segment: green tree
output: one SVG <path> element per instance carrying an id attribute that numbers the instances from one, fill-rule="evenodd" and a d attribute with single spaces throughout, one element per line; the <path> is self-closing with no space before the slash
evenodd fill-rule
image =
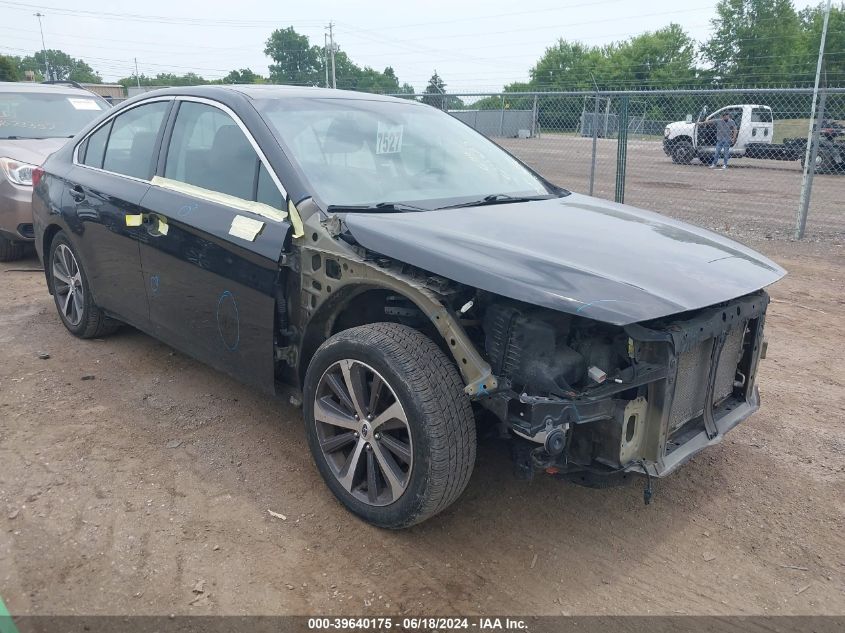
<path id="1" fill-rule="evenodd" d="M 444 110 L 448 109 L 448 101 L 446 95 L 446 84 L 435 70 L 426 87 L 422 98 L 422 102 Z"/>
<path id="2" fill-rule="evenodd" d="M 271 83 L 315 86 L 324 84 L 325 68 L 323 49 L 319 47 L 310 45 L 308 37 L 298 33 L 291 27 L 274 30 L 267 41 L 264 52 L 274 61 L 269 67 Z"/>
<path id="3" fill-rule="evenodd" d="M 336 87 L 340 89 L 351 90 L 358 90 L 358 82 L 363 72 L 363 70 L 353 62 L 346 52 L 340 50 L 336 50 L 335 55 L 335 67 Z M 331 68 L 329 68 L 329 75 L 331 78 Z M 324 81 L 324 76 L 321 80 L 321 86 Z"/>
<path id="4" fill-rule="evenodd" d="M 845 30 L 845 3 L 832 7 L 829 22 L 825 48 L 824 68 L 828 85 L 835 86 L 845 85 Z M 806 82 L 812 82 L 814 78 L 821 37 L 825 6 L 821 5 L 806 8 L 799 13 L 802 30 L 801 56 L 805 61 L 799 80 Z"/>
<path id="5" fill-rule="evenodd" d="M 652 32 L 647 32 L 606 48 L 607 62 L 605 66 L 605 75 L 600 79 L 621 87 L 646 87 L 675 88 L 695 85 L 699 80 L 699 73 L 696 67 L 696 46 L 694 40 L 677 24 L 672 24 Z"/>
<path id="6" fill-rule="evenodd" d="M 98 73 L 82 59 L 74 58 L 61 50 L 47 49 L 46 56 L 50 71 L 50 78 L 61 81 L 68 80 L 86 83 L 101 83 L 102 79 Z M 19 71 L 32 70 L 35 74 L 37 79 L 43 80 L 45 76 L 44 52 L 40 51 L 21 59 Z"/>
<path id="7" fill-rule="evenodd" d="M 265 79 L 250 69 L 246 68 L 247 69 L 233 70 L 230 72 L 222 79 L 222 83 L 227 84 L 239 84 L 264 83 Z"/>
<path id="8" fill-rule="evenodd" d="M 531 80 L 530 84 L 535 89 L 576 90 L 588 90 L 594 88 L 594 81 L 599 81 L 610 73 L 605 49 L 598 47 L 591 47 L 578 42 L 571 42 L 561 39 L 553 46 L 548 48 L 545 53 L 530 71 Z"/>
<path id="9" fill-rule="evenodd" d="M 134 87 L 139 84 L 146 87 L 157 86 L 187 86 L 208 84 L 213 83 L 194 73 L 187 73 L 182 75 L 178 75 L 171 73 L 159 73 L 153 77 L 142 74 L 138 77 L 134 76 L 125 77 L 118 80 L 118 83 L 126 87 Z"/>
<path id="10" fill-rule="evenodd" d="M 18 70 L 18 61 L 10 57 L 0 55 L 0 82 L 6 82 L 19 81 L 20 77 Z"/>
<path id="11" fill-rule="evenodd" d="M 802 35 L 801 22 L 790 0 L 720 0 L 716 8 L 717 17 L 712 20 L 714 33 L 702 48 L 702 57 L 711 63 L 715 85 L 727 87 L 791 84 L 806 66 L 806 57 L 802 57 Z"/>
<path id="12" fill-rule="evenodd" d="M 399 93 L 401 90 L 398 78 L 392 68 L 388 66 L 382 73 L 369 67 L 364 67 L 360 72 L 357 81 L 356 90 L 384 94 L 388 94 Z"/>
<path id="13" fill-rule="evenodd" d="M 406 82 L 405 82 L 399 87 L 398 94 L 407 95 L 414 95 L 416 91 L 414 87 Z"/>

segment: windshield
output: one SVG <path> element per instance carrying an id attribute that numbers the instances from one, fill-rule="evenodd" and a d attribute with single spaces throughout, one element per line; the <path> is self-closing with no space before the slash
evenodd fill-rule
<path id="1" fill-rule="evenodd" d="M 30 92 L 8 92 L 0 91 L 0 139 L 17 138 L 52 138 L 73 136 L 106 109 L 107 105 L 98 97 L 81 94 Z"/>
<path id="2" fill-rule="evenodd" d="M 300 168 L 315 198 L 327 206 L 373 206 L 380 203 L 405 203 L 428 209 L 479 199 L 492 194 L 519 197 L 551 196 L 549 189 L 533 174 L 492 142 L 442 111 L 412 103 L 351 99 L 281 99 L 258 101 L 258 108 L 289 156 Z"/>

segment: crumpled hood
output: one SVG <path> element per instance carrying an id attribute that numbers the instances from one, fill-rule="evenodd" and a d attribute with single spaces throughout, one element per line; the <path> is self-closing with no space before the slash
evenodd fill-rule
<path id="1" fill-rule="evenodd" d="M 70 139 L 66 138 L 47 138 L 43 139 L 24 139 L 14 140 L 0 139 L 0 157 L 7 157 L 19 161 L 37 165 L 42 165 L 48 156 L 59 149 L 67 143 Z"/>
<path id="2" fill-rule="evenodd" d="M 771 260 L 742 245 L 711 232 L 650 212 L 578 194 L 557 199 L 435 211 L 382 214 L 347 213 L 344 220 L 352 236 L 364 247 L 454 281 L 514 299 L 605 322 L 622 325 L 714 305 L 763 288 L 783 277 L 786 272 Z"/>

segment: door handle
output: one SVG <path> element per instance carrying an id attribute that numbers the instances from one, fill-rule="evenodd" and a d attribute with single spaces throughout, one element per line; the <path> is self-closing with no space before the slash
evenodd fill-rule
<path id="1" fill-rule="evenodd" d="M 70 194 L 74 201 L 78 202 L 82 202 L 86 197 L 85 193 L 81 186 L 77 185 L 70 190 Z"/>
<path id="2" fill-rule="evenodd" d="M 163 216 L 153 213 L 142 213 L 140 214 L 125 214 L 125 223 L 127 227 L 139 227 L 144 225 L 151 236 L 158 237 L 168 235 L 168 226 L 167 219 Z"/>

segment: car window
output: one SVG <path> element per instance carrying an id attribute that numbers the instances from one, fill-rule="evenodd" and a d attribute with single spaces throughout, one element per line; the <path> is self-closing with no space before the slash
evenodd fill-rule
<path id="1" fill-rule="evenodd" d="M 87 139 L 84 144 L 84 151 L 82 163 L 91 167 L 102 168 L 106 144 L 111 126 L 111 121 L 98 130 Z"/>
<path id="2" fill-rule="evenodd" d="M 257 179 L 264 183 L 264 196 L 270 196 L 267 181 L 276 188 L 267 174 L 262 180 L 258 175 L 259 158 L 243 131 L 229 115 L 216 107 L 205 104 L 186 101 L 181 103 L 174 126 L 167 154 L 164 174 L 167 178 L 247 200 L 255 200 Z M 278 206 L 274 199 L 273 206 Z"/>
<path id="3" fill-rule="evenodd" d="M 772 114 L 770 110 L 763 108 L 755 108 L 752 110 L 751 121 L 754 122 L 759 122 L 772 123 Z"/>
<path id="4" fill-rule="evenodd" d="M 88 124 L 108 109 L 107 103 L 97 95 L 83 92 L 65 93 L 58 89 L 47 92 L 23 91 L 19 92 L 9 91 L 0 92 L 0 139 L 13 137 L 18 138 L 63 138 L 72 137 Z"/>
<path id="5" fill-rule="evenodd" d="M 263 164 L 259 164 L 256 201 L 263 203 L 278 209 L 284 209 L 284 200 L 282 195 L 269 173 Z"/>
<path id="6" fill-rule="evenodd" d="M 312 194 L 324 205 L 370 205 L 382 202 L 403 202 L 429 208 L 479 199 L 492 194 L 539 196 L 553 195 L 542 181 L 492 142 L 453 117 L 437 109 L 402 100 L 392 101 L 345 99 L 291 98 L 256 100 L 256 106 L 279 142 L 304 175 Z"/>
<path id="7" fill-rule="evenodd" d="M 154 166 L 154 151 L 157 137 L 170 103 L 169 101 L 160 101 L 133 108 L 117 116 L 113 121 L 104 156 L 103 169 L 124 175 L 147 180 L 151 178 Z"/>

